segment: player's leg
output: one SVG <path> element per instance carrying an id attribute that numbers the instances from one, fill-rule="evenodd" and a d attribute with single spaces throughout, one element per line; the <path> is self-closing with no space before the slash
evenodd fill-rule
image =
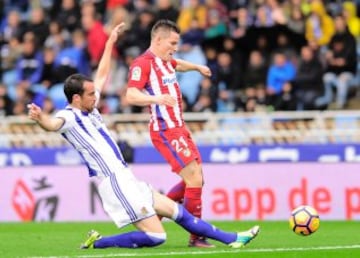
<path id="1" fill-rule="evenodd" d="M 201 200 L 203 182 L 203 178 L 201 164 L 201 157 L 192 139 L 189 131 L 185 128 L 175 128 L 170 130 L 157 132 L 151 132 L 151 138 L 155 148 L 158 150 L 171 166 L 172 170 L 180 175 L 185 183 L 184 196 L 183 202 L 186 209 L 192 214 L 197 217 L 201 217 L 202 211 L 202 198 Z M 189 246 L 204 247 L 214 247 L 204 239 L 192 234 L 190 237 Z"/>
<path id="2" fill-rule="evenodd" d="M 168 197 L 174 201 L 178 203 L 182 203 L 183 201 L 185 189 L 185 182 L 182 180 L 171 188 L 169 192 L 167 194 Z"/>
<path id="3" fill-rule="evenodd" d="M 178 203 L 183 203 L 185 188 L 185 183 L 182 179 L 180 182 L 173 186 L 170 190 L 166 195 L 172 200 Z M 163 217 L 159 215 L 158 214 L 158 217 L 161 221 Z"/>
<path id="4" fill-rule="evenodd" d="M 236 248 L 242 247 L 248 243 L 254 238 L 256 237 L 259 231 L 259 227 L 256 226 L 247 231 L 237 233 L 233 232 L 227 232 L 223 231 L 208 223 L 199 218 L 195 217 L 191 214 L 181 205 L 176 203 L 165 196 L 157 192 L 154 192 L 154 207 L 157 213 L 163 216 L 171 219 L 188 231 L 197 235 L 213 239 Z"/>
<path id="5" fill-rule="evenodd" d="M 185 156 L 184 161 L 186 165 L 179 171 L 179 175 L 182 177 L 186 184 L 184 194 L 184 199 L 183 203 L 185 208 L 192 214 L 197 217 L 202 218 L 202 190 L 204 183 L 201 161 L 201 156 L 196 145 L 191 136 L 190 131 L 185 128 L 182 131 L 182 135 L 191 154 L 186 158 Z M 190 234 L 189 245 L 191 247 L 206 247 L 204 248 L 214 247 L 214 245 L 210 244 L 204 237 L 200 237 L 194 234 Z"/>
<path id="6" fill-rule="evenodd" d="M 133 224 L 140 230 L 109 236 L 101 236 L 97 231 L 91 231 L 90 235 L 87 241 L 83 244 L 82 248 L 107 248 L 111 247 L 128 248 L 132 248 L 151 247 L 159 245 L 165 242 L 166 238 L 166 234 L 162 225 L 159 219 L 155 216 L 141 220 Z"/>
<path id="7" fill-rule="evenodd" d="M 81 248 L 95 248 L 122 247 L 131 248 L 156 246 L 162 243 L 166 240 L 166 235 L 163 227 L 153 207 L 153 195 L 152 188 L 147 184 L 136 179 L 133 175 L 131 171 L 124 171 L 123 173 L 113 174 L 104 180 L 98 187 L 99 193 L 101 197 L 104 209 L 119 228 L 129 224 L 133 224 L 140 230 L 126 233 L 103 237 L 97 231 L 91 231 L 89 236 Z"/>
<path id="8" fill-rule="evenodd" d="M 202 169 L 201 165 L 194 160 L 184 167 L 179 173 L 179 174 L 183 179 L 186 185 L 184 193 L 184 197 L 183 204 L 186 210 L 196 217 L 201 218 L 202 216 L 202 190 L 203 180 Z M 192 233 L 189 240 L 189 246 L 194 247 L 215 247 L 208 242 L 202 237 L 200 237 Z"/>

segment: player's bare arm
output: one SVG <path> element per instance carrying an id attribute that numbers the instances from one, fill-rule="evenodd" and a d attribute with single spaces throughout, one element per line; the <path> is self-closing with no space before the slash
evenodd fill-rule
<path id="1" fill-rule="evenodd" d="M 196 71 L 200 72 L 203 76 L 207 76 L 210 77 L 211 75 L 211 71 L 209 67 L 204 65 L 193 64 L 193 63 L 183 60 L 180 59 L 176 59 L 177 65 L 175 69 L 180 72 L 193 71 L 195 70 Z"/>
<path id="2" fill-rule="evenodd" d="M 26 106 L 29 110 L 28 113 L 28 117 L 39 124 L 44 130 L 49 131 L 58 131 L 63 125 L 65 121 L 61 118 L 51 117 L 50 116 L 43 113 L 40 107 L 39 107 L 33 103 Z"/>
<path id="3" fill-rule="evenodd" d="M 111 56 L 114 45 L 119 37 L 120 36 L 122 35 L 125 27 L 125 23 L 120 23 L 120 24 L 114 27 L 105 45 L 105 48 L 101 59 L 99 63 L 95 78 L 94 80 L 94 84 L 97 90 L 100 92 L 105 85 L 108 79 L 109 72 L 111 67 Z"/>
<path id="4" fill-rule="evenodd" d="M 156 96 L 152 96 L 145 94 L 138 89 L 134 87 L 128 87 L 126 95 L 127 101 L 132 105 L 143 106 L 147 106 L 153 104 L 161 105 L 174 106 L 176 103 L 176 99 L 168 94 L 165 94 Z"/>

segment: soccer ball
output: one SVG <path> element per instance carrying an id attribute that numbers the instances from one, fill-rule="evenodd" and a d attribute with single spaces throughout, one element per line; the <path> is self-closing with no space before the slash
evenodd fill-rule
<path id="1" fill-rule="evenodd" d="M 317 212 L 313 207 L 307 205 L 303 205 L 294 209 L 291 213 L 291 215 L 289 219 L 289 225 L 290 227 L 296 234 L 304 236 L 308 236 L 317 231 L 319 227 L 320 221 L 319 216 Z"/>

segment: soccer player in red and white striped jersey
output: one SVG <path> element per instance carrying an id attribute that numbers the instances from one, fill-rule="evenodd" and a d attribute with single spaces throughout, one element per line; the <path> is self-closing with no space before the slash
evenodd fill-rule
<path id="1" fill-rule="evenodd" d="M 133 61 L 129 73 L 128 87 L 126 96 L 129 103 L 133 105 L 144 106 L 150 106 L 150 119 L 149 126 L 151 139 L 155 148 L 158 150 L 171 166 L 173 172 L 177 173 L 183 180 L 172 188 L 168 194 L 171 199 L 183 203 L 186 209 L 195 216 L 201 218 L 202 208 L 202 187 L 204 182 L 200 154 L 183 119 L 182 104 L 182 97 L 179 85 L 176 76 L 176 72 L 184 72 L 194 70 L 198 71 L 205 76 L 211 76 L 211 71 L 207 66 L 199 65 L 175 58 L 173 56 L 177 50 L 180 38 L 180 32 L 176 24 L 168 20 L 159 20 L 153 27 L 151 33 L 151 44 L 148 50 Z M 200 247 L 213 247 L 205 239 L 192 235 L 189 242 L 189 246 Z"/>

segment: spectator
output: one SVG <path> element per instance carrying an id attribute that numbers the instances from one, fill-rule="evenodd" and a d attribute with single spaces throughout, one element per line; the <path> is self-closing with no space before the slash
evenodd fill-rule
<path id="1" fill-rule="evenodd" d="M 271 14 L 271 18 L 274 22 L 275 24 L 280 25 L 285 25 L 287 22 L 287 18 L 282 7 L 281 6 L 278 0 L 266 0 L 266 4 Z"/>
<path id="2" fill-rule="evenodd" d="M 88 42 L 87 49 L 88 52 L 90 56 L 90 62 L 92 69 L 96 68 L 103 52 L 105 45 L 105 43 L 108 37 L 101 22 L 98 20 L 96 20 L 96 17 L 94 13 L 87 13 L 82 16 L 82 25 L 86 32 L 87 32 L 87 36 L 86 41 Z"/>
<path id="3" fill-rule="evenodd" d="M 34 40 L 34 35 L 31 33 L 29 33 L 29 39 L 25 39 L 23 43 L 23 50 L 22 54 L 17 61 L 16 69 L 17 75 L 17 85 L 26 89 L 28 89 L 34 84 L 39 83 L 41 79 L 44 62 L 43 61 L 43 56 L 41 52 L 37 49 Z"/>
<path id="4" fill-rule="evenodd" d="M 261 5 L 256 11 L 256 15 L 254 23 L 255 27 L 264 28 L 264 27 L 267 28 L 274 26 L 275 22 L 272 17 L 270 9 L 265 5 Z"/>
<path id="5" fill-rule="evenodd" d="M 55 52 L 57 54 L 61 49 L 70 45 L 71 41 L 71 35 L 67 29 L 62 28 L 61 24 L 57 21 L 54 20 L 49 23 L 49 34 L 46 39 L 44 45 L 44 46 L 48 48 L 52 48 Z"/>
<path id="6" fill-rule="evenodd" d="M 256 50 L 260 52 L 262 57 L 263 57 L 266 64 L 269 65 L 270 63 L 270 58 L 271 48 L 269 44 L 269 41 L 265 34 L 260 33 L 256 39 L 255 38 L 255 43 L 252 50 Z"/>
<path id="7" fill-rule="evenodd" d="M 220 15 L 218 11 L 216 10 L 212 10 L 208 11 L 208 26 L 205 30 L 205 31 L 204 35 L 206 39 L 212 39 L 216 38 L 223 37 L 227 34 L 227 28 L 226 23 L 222 20 L 220 19 Z"/>
<path id="8" fill-rule="evenodd" d="M 12 115 L 13 113 L 13 109 L 14 103 L 7 93 L 7 87 L 4 85 L 0 84 L 0 117 Z"/>
<path id="9" fill-rule="evenodd" d="M 332 18 L 326 12 L 326 10 L 323 4 L 320 0 L 315 0 L 311 2 L 311 14 L 306 20 L 305 34 L 307 41 L 311 42 L 321 47 L 325 46 L 329 43 L 331 38 L 334 33 L 334 24 Z"/>
<path id="10" fill-rule="evenodd" d="M 292 32 L 299 36 L 305 34 L 305 17 L 301 11 L 301 9 L 299 8 L 294 8 L 290 10 L 290 13 L 288 19 L 287 26 L 290 30 Z"/>
<path id="11" fill-rule="evenodd" d="M 81 30 L 75 30 L 72 35 L 72 42 L 71 46 L 65 48 L 60 51 L 57 55 L 55 59 L 55 65 L 59 79 L 60 81 L 64 81 L 67 77 L 73 73 L 81 73 L 87 75 L 91 74 L 89 61 L 86 54 L 86 46 L 85 37 Z"/>
<path id="12" fill-rule="evenodd" d="M 56 110 L 54 104 L 50 98 L 49 97 L 45 97 L 45 98 L 43 102 L 42 109 L 45 114 L 53 114 L 55 111 Z"/>
<path id="13" fill-rule="evenodd" d="M 245 98 L 243 101 L 244 105 L 244 111 L 255 111 L 257 105 L 265 105 L 265 98 L 266 94 L 265 93 L 267 73 L 268 68 L 266 64 L 265 58 L 263 57 L 259 51 L 255 50 L 250 53 L 249 63 L 245 71 L 244 76 Z"/>
<path id="14" fill-rule="evenodd" d="M 0 38 L 2 42 L 0 42 L 0 43 L 4 44 L 8 43 L 10 39 L 15 38 L 19 39 L 20 40 L 24 32 L 24 27 L 25 23 L 21 22 L 21 18 L 20 14 L 17 10 L 13 10 L 8 13 L 4 22 L 4 25 L 0 27 L 1 29 L 1 36 Z"/>
<path id="15" fill-rule="evenodd" d="M 212 46 L 207 46 L 206 48 L 205 46 L 204 52 L 206 60 L 206 64 L 210 69 L 212 72 L 210 79 L 214 82 L 218 81 L 216 76 L 218 72 L 217 54 L 218 54 L 216 49 Z"/>
<path id="16" fill-rule="evenodd" d="M 229 28 L 229 35 L 234 39 L 240 39 L 246 36 L 246 33 L 249 28 L 253 25 L 253 18 L 249 12 L 246 8 L 240 8 L 236 10 L 236 17 L 230 21 Z"/>
<path id="17" fill-rule="evenodd" d="M 195 103 L 191 109 L 191 111 L 196 112 L 206 112 L 208 111 L 215 112 L 217 111 L 217 107 L 216 100 L 217 102 L 218 90 L 216 84 L 213 83 L 210 78 L 206 77 L 204 77 L 201 81 L 199 87 L 200 87 Z"/>
<path id="18" fill-rule="evenodd" d="M 178 82 L 180 86 L 183 95 L 187 97 L 188 105 L 190 106 L 194 105 L 197 95 L 198 95 L 199 85 L 203 77 L 201 74 L 196 71 L 189 71 L 185 73 L 178 73 L 177 76 Z M 181 45 L 180 44 L 179 50 L 176 54 L 176 58 L 179 58 L 189 62 L 194 63 L 201 65 L 206 65 L 206 59 L 204 54 L 198 43 L 196 37 L 194 41 L 190 41 L 193 39 L 189 37 L 184 39 Z"/>
<path id="19" fill-rule="evenodd" d="M 40 45 L 37 46 L 41 46 L 44 44 L 45 40 L 49 34 L 49 27 L 47 22 L 45 18 L 44 10 L 40 7 L 36 7 L 31 10 L 31 17 L 29 22 L 27 23 L 25 32 L 32 32 L 35 36 L 36 34 L 36 43 Z"/>
<path id="20" fill-rule="evenodd" d="M 4 44 L 1 48 L 1 68 L 3 72 L 12 71 L 15 67 L 17 59 L 20 57 L 22 49 L 21 48 L 21 44 L 18 38 L 14 36 L 13 37 L 9 39 L 7 44 Z"/>
<path id="21" fill-rule="evenodd" d="M 129 0 L 107 0 L 106 3 L 106 15 L 107 19 L 111 19 L 112 16 L 113 18 L 114 13 L 115 11 L 116 13 L 117 9 L 125 9 L 125 7 L 129 4 Z"/>
<path id="22" fill-rule="evenodd" d="M 130 22 L 130 15 L 129 13 L 124 7 L 120 6 L 112 10 L 111 15 L 107 21 L 104 26 L 107 34 L 110 35 L 111 31 L 116 25 L 122 23 L 120 22 L 125 22 L 126 30 L 128 30 L 131 23 Z"/>
<path id="23" fill-rule="evenodd" d="M 55 66 L 55 58 L 56 54 L 54 50 L 51 48 L 46 48 L 43 50 L 44 64 L 41 77 L 41 84 L 47 89 L 48 89 L 54 84 L 60 82 L 58 74 L 56 73 Z"/>
<path id="24" fill-rule="evenodd" d="M 155 16 L 153 12 L 149 9 L 145 9 L 138 13 L 138 15 L 136 16 L 134 21 L 129 32 L 125 35 L 125 47 L 130 47 L 135 46 L 139 47 L 142 52 L 145 51 L 150 43 L 150 35 L 151 29 L 155 21 Z"/>
<path id="25" fill-rule="evenodd" d="M 336 96 L 336 108 L 343 109 L 347 101 L 347 94 L 356 73 L 357 63 L 356 41 L 353 35 L 348 30 L 345 19 L 341 16 L 337 16 L 335 20 L 335 25 L 336 31 L 330 42 L 328 51 L 326 54 L 327 67 L 326 72 L 323 78 L 325 86 L 325 95 L 328 102 L 331 102 L 333 97 L 333 87 L 335 87 L 337 95 Z"/>
<path id="26" fill-rule="evenodd" d="M 203 43 L 204 37 L 204 32 L 203 30 L 199 28 L 199 24 L 197 20 L 193 20 L 191 23 L 191 28 L 186 32 L 181 35 L 181 39 L 183 44 L 197 45 L 199 46 Z"/>
<path id="27" fill-rule="evenodd" d="M 219 89 L 218 110 L 218 111 L 223 112 L 231 112 L 235 110 L 235 93 L 241 89 L 241 83 L 240 79 L 242 76 L 242 72 L 240 68 L 236 66 L 230 54 L 226 52 L 222 52 L 218 54 L 217 59 L 218 66 L 216 78 L 217 78 L 217 86 Z"/>
<path id="28" fill-rule="evenodd" d="M 343 16 L 344 16 L 348 27 L 350 32 L 355 38 L 359 38 L 360 36 L 360 18 L 356 16 L 356 10 L 357 8 L 355 4 L 351 1 L 346 1 L 342 4 L 343 10 Z"/>
<path id="29" fill-rule="evenodd" d="M 80 8 L 78 4 L 78 1 L 72 0 L 62 0 L 60 5 L 59 7 L 53 6 L 57 9 L 54 10 L 55 18 L 56 21 L 59 22 L 61 27 L 64 28 L 70 32 L 72 32 L 76 29 L 80 28 L 81 24 L 80 16 Z"/>
<path id="30" fill-rule="evenodd" d="M 286 33 L 280 32 L 277 36 L 276 41 L 276 45 L 277 49 L 276 50 L 285 54 L 288 59 L 295 64 L 296 64 L 298 55 L 298 49 L 296 49 L 293 42 L 290 42 L 290 40 Z"/>
<path id="31" fill-rule="evenodd" d="M 156 0 L 156 10 L 157 10 L 156 14 L 157 20 L 164 19 L 170 20 L 174 22 L 176 22 L 178 18 L 179 14 L 179 10 L 176 8 L 174 6 L 171 0 Z"/>
<path id="32" fill-rule="evenodd" d="M 297 69 L 295 77 L 291 85 L 295 89 L 297 102 L 297 110 L 312 110 L 320 108 L 320 107 L 316 105 L 316 99 L 323 95 L 324 88 L 322 78 L 324 71 L 323 67 L 320 61 L 314 54 L 312 50 L 309 46 L 304 46 L 301 50 L 301 56 L 299 65 Z"/>
<path id="33" fill-rule="evenodd" d="M 189 0 L 189 6 L 188 6 L 181 8 L 177 22 L 178 27 L 179 26 L 181 33 L 185 33 L 187 31 L 191 28 L 191 21 L 195 19 L 196 20 L 198 21 L 200 30 L 201 29 L 206 29 L 207 25 L 207 9 L 205 5 L 201 4 L 201 0 Z"/>
<path id="34" fill-rule="evenodd" d="M 245 63 L 244 59 L 245 59 L 244 53 L 245 51 L 242 52 L 239 48 L 236 47 L 236 43 L 235 40 L 230 37 L 225 37 L 223 41 L 223 45 L 222 47 L 223 51 L 229 53 L 231 56 L 235 66 L 240 68 L 242 71 L 245 67 L 244 63 Z"/>
<path id="35" fill-rule="evenodd" d="M 268 71 L 267 78 L 267 91 L 268 105 L 272 106 L 276 110 L 291 110 L 295 109 L 295 102 L 293 94 L 293 90 L 290 83 L 294 79 L 295 73 L 295 68 L 293 64 L 288 60 L 285 54 L 277 51 L 274 55 L 274 59 Z"/>
<path id="36" fill-rule="evenodd" d="M 227 7 L 222 2 L 224 1 L 214 0 L 205 0 L 205 5 L 208 11 L 208 18 L 207 20 L 209 25 L 213 14 L 213 13 L 217 13 L 218 16 L 220 21 L 225 23 L 227 25 L 229 21 L 229 16 Z"/>

